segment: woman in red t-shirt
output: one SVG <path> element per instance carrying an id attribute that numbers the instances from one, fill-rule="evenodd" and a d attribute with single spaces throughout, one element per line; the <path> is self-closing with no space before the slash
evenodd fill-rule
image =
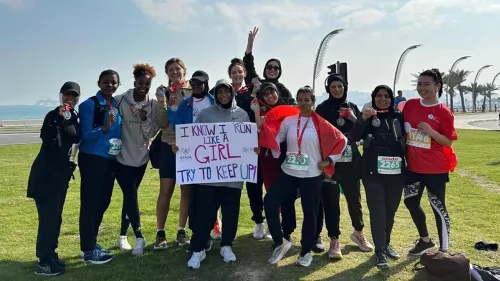
<path id="1" fill-rule="evenodd" d="M 450 170 L 450 164 L 445 149 L 451 147 L 453 141 L 458 139 L 454 126 L 454 117 L 451 111 L 438 100 L 442 93 L 443 82 L 441 73 L 436 69 L 423 71 L 418 78 L 417 90 L 421 98 L 411 99 L 406 102 L 403 112 L 405 122 L 404 126 L 406 133 L 406 157 L 408 171 L 404 193 L 404 201 L 418 230 L 420 238 L 415 244 L 414 248 L 409 251 L 410 255 L 422 255 L 435 249 L 436 245 L 429 236 L 426 223 L 426 217 L 420 203 L 424 188 L 426 187 L 429 200 L 434 213 L 438 230 L 441 251 L 448 252 L 450 226 L 448 213 L 445 206 L 445 196 L 446 184 L 449 180 L 448 174 Z"/>

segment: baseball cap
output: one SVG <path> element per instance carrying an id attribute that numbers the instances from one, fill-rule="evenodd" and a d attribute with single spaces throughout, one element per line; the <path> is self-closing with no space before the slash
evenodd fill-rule
<path id="1" fill-rule="evenodd" d="M 60 90 L 60 93 L 65 94 L 63 93 L 73 92 L 78 93 L 76 94 L 80 95 L 80 87 L 78 83 L 70 81 L 69 81 L 65 83 L 64 83 Z"/>
<path id="2" fill-rule="evenodd" d="M 191 80 L 197 80 L 203 82 L 205 82 L 209 80 L 209 77 L 207 73 L 201 70 L 198 70 L 193 73 Z"/>

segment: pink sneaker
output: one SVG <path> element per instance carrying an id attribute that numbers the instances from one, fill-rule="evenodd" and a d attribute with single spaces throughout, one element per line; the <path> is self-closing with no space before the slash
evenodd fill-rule
<path id="1" fill-rule="evenodd" d="M 368 242 L 364 233 L 363 232 L 353 231 L 355 232 L 351 233 L 350 237 L 353 242 L 357 244 L 361 251 L 365 252 L 369 252 L 373 251 L 373 247 L 370 242 Z"/>
<path id="2" fill-rule="evenodd" d="M 338 239 L 331 239 L 330 243 L 330 247 L 328 253 L 328 257 L 331 259 L 342 259 L 342 253 L 340 247 L 340 243 Z"/>

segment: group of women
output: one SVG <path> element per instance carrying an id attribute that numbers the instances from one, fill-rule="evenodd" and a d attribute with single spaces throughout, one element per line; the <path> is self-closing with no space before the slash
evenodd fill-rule
<path id="1" fill-rule="evenodd" d="M 325 89 L 330 98 L 316 106 L 314 90 L 307 86 L 300 88 L 294 97 L 279 80 L 282 74 L 281 62 L 274 58 L 266 61 L 262 79 L 255 71 L 252 48 L 258 29 L 249 32 L 247 48 L 243 59 L 233 59 L 228 68 L 229 82 L 220 79 L 212 90 L 209 86 L 209 74 L 196 70 L 187 81 L 187 68 L 180 58 L 172 58 L 164 64 L 169 84 L 156 88 L 156 100 L 149 97 L 150 86 L 156 74 L 155 69 L 147 64 L 134 65 L 134 87 L 121 95 L 114 95 L 120 84 L 119 74 L 112 70 L 103 71 L 98 80 L 99 91 L 76 108 L 80 94 L 79 84 L 72 82 L 65 83 L 59 93 L 61 105 L 46 115 L 41 132 L 42 146 L 33 164 L 28 183 L 28 194 L 36 203 L 39 221 L 36 254 L 39 260 L 35 273 L 42 275 L 57 275 L 65 272 L 65 266 L 56 253 L 66 192 L 76 167 L 74 159 L 79 148 L 78 163 L 80 174 L 80 246 L 83 259 L 88 264 L 104 264 L 114 259 L 114 254 L 97 243 L 99 227 L 110 202 L 115 178 L 123 192 L 122 224 L 117 242 L 119 250 L 131 250 L 134 255 L 142 254 L 147 243 L 142 233 L 137 193 L 149 161 L 159 168 L 160 189 L 157 201 L 157 232 L 153 246 L 155 250 L 167 248 L 165 227 L 176 179 L 175 156 L 177 149 L 174 125 L 191 123 L 256 122 L 259 129 L 259 170 L 257 183 L 245 183 L 255 226 L 253 235 L 255 239 L 272 238 L 273 242 L 270 264 L 277 264 L 292 246 L 291 235 L 296 228 L 295 201 L 300 197 L 303 214 L 301 241 L 302 248 L 296 265 L 310 266 L 313 252 L 327 250 L 320 235 L 325 221 L 329 239 L 328 258 L 341 259 L 340 230 L 340 193 L 345 195 L 353 228 L 350 238 L 362 251 L 369 252 L 374 250 L 364 233 L 360 180 L 365 188 L 377 266 L 383 268 L 388 266 L 387 258 L 400 258 L 389 242 L 396 214 L 404 190 L 404 201 L 418 230 L 419 238 L 409 253 L 418 256 L 436 248 L 427 230 L 426 218 L 420 204 L 425 186 L 434 212 L 439 234 L 440 250 L 447 251 L 449 242 L 449 219 L 445 204 L 445 190 L 452 159 L 451 143 L 458 138 L 453 125 L 453 114 L 437 99 L 441 96 L 443 82 L 440 72 L 434 69 L 421 72 L 416 86 L 421 98 L 407 101 L 402 112 L 395 108 L 393 91 L 387 86 L 377 86 L 372 93 L 372 100 L 361 110 L 347 99 L 348 83 L 341 74 L 331 74 L 325 81 Z M 237 231 L 243 182 L 231 182 L 190 185 L 181 185 L 179 223 L 175 242 L 181 245 L 189 244 L 187 251 L 192 253 L 186 266 L 198 269 L 212 246 L 212 239 L 221 239 L 221 256 L 225 262 L 237 261 L 232 247 Z M 129 244 L 126 233 L 130 225 L 135 235 L 134 248 Z M 188 218 L 192 239 L 186 231 Z M 159 149 L 159 156 L 152 152 L 154 146 Z M 361 140 L 364 154 L 357 149 Z M 263 184 L 267 192 L 263 197 Z"/>

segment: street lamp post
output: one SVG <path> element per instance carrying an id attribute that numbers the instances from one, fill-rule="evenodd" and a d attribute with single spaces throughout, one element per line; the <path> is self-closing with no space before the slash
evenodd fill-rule
<path id="1" fill-rule="evenodd" d="M 476 98 L 475 96 L 476 84 L 479 76 L 483 70 L 492 66 L 494 65 L 486 65 L 482 67 L 478 70 L 478 71 L 475 77 L 474 82 L 472 86 L 473 86 L 472 92 L 473 102 L 473 112 L 476 112 Z"/>
<path id="2" fill-rule="evenodd" d="M 344 30 L 342 29 L 336 29 L 327 34 L 322 40 L 318 49 L 314 65 L 313 76 L 313 90 L 315 90 L 315 80 L 318 78 L 323 64 L 323 60 L 327 50 L 329 41 L 336 35 L 340 32 Z"/>
<path id="3" fill-rule="evenodd" d="M 407 48 L 401 55 L 398 62 L 395 73 L 393 87 L 393 92 L 396 93 L 396 83 L 398 82 L 399 78 L 403 63 L 406 57 L 410 51 L 422 46 L 421 44 L 417 44 L 419 45 L 414 45 Z"/>
<path id="4" fill-rule="evenodd" d="M 448 90 L 446 94 L 446 105 L 449 106 L 448 100 L 449 88 L 450 90 L 449 83 L 450 77 L 454 69 L 458 64 L 460 62 L 471 57 L 472 56 L 464 56 L 458 59 L 453 63 L 451 68 L 450 68 L 446 83 Z"/>

